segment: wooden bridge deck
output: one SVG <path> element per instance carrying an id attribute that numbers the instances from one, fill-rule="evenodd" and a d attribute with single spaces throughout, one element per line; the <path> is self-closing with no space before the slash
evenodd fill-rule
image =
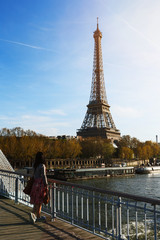
<path id="1" fill-rule="evenodd" d="M 30 223 L 30 214 L 31 208 L 28 207 L 21 204 L 15 204 L 14 201 L 1 197 L 0 198 L 0 240 L 49 240 L 53 239 L 64 240 L 86 240 L 90 239 L 97 240 L 101 240 L 101 238 L 69 224 L 57 219 L 55 222 L 51 222 L 51 220 L 48 215 L 46 223 L 39 222 L 34 224 Z"/>

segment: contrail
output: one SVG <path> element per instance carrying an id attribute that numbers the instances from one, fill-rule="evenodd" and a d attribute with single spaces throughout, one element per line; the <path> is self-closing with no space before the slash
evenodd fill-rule
<path id="1" fill-rule="evenodd" d="M 119 14 L 119 17 L 121 20 L 123 22 L 133 31 L 140 35 L 140 36 L 153 46 L 159 49 L 160 51 L 160 46 L 154 42 L 153 41 L 153 40 L 149 38 L 144 34 L 133 26 L 126 20 L 121 16 Z"/>
<path id="2" fill-rule="evenodd" d="M 160 50 L 160 45 L 155 43 L 152 39 L 148 38 L 144 33 L 140 31 L 132 25 L 125 19 L 123 18 L 125 17 L 121 17 L 123 16 L 112 11 L 110 7 L 108 7 L 108 9 L 112 14 L 117 16 L 122 22 L 128 26 L 131 30 L 135 32 L 140 36 L 151 45 L 155 47 L 159 50 Z"/>
<path id="3" fill-rule="evenodd" d="M 50 49 L 44 48 L 37 46 L 26 44 L 21 42 L 11 41 L 10 40 L 2 39 L 0 37 L 0 41 L 6 42 L 19 45 L 31 48 L 39 50 L 50 51 L 54 52 L 54 51 Z"/>

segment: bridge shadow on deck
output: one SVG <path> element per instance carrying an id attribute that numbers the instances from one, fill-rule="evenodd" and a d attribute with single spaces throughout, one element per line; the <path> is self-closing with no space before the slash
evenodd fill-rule
<path id="1" fill-rule="evenodd" d="M 46 215 L 47 219 L 46 223 L 39 222 L 33 225 L 30 220 L 30 216 L 31 208 L 21 204 L 16 204 L 11 200 L 0 196 L 0 240 L 50 240 L 48 239 L 70 240 L 74 239 L 79 240 L 95 239 L 97 240 L 101 239 L 100 237 L 93 235 L 74 226 L 70 224 L 64 222 L 58 219 L 57 218 L 55 222 L 51 222 L 50 216 Z"/>

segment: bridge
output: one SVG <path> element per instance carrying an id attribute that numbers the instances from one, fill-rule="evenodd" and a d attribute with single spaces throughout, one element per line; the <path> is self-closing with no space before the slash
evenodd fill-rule
<path id="1" fill-rule="evenodd" d="M 0 170 L 0 208 L 2 213 L 0 219 L 0 225 L 2 227 L 0 239 L 11 239 L 12 234 L 15 234 L 15 228 L 19 229 L 15 238 L 16 239 L 89 239 L 116 239 L 120 240 L 131 239 L 135 239 L 156 240 L 160 239 L 160 200 L 127 194 L 121 192 L 109 191 L 52 179 L 49 179 L 50 202 L 47 206 L 43 205 L 43 211 L 47 218 L 47 222 L 33 225 L 29 222 L 29 216 L 30 208 L 29 197 L 22 192 L 30 175 L 22 175 L 12 171 Z"/>
<path id="2" fill-rule="evenodd" d="M 65 240 L 84 240 L 82 239 L 91 240 L 100 240 L 101 238 L 83 230 L 65 222 L 62 222 L 59 218 L 54 222 L 51 221 L 51 217 L 48 215 L 46 215 L 46 223 L 39 222 L 33 225 L 30 221 L 29 214 L 31 210 L 30 207 L 26 206 L 22 204 L 14 204 L 14 201 L 0 196 L 0 240 L 29 240 L 27 239 L 36 240 L 49 240 L 54 239 Z"/>

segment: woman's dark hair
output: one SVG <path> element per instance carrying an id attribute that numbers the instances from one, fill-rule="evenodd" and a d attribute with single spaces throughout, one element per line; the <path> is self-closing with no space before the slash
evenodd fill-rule
<path id="1" fill-rule="evenodd" d="M 34 166 L 33 164 L 34 170 L 38 167 L 39 164 L 46 164 L 45 161 L 45 159 L 43 157 L 43 153 L 41 152 L 37 152 L 35 159 Z"/>

